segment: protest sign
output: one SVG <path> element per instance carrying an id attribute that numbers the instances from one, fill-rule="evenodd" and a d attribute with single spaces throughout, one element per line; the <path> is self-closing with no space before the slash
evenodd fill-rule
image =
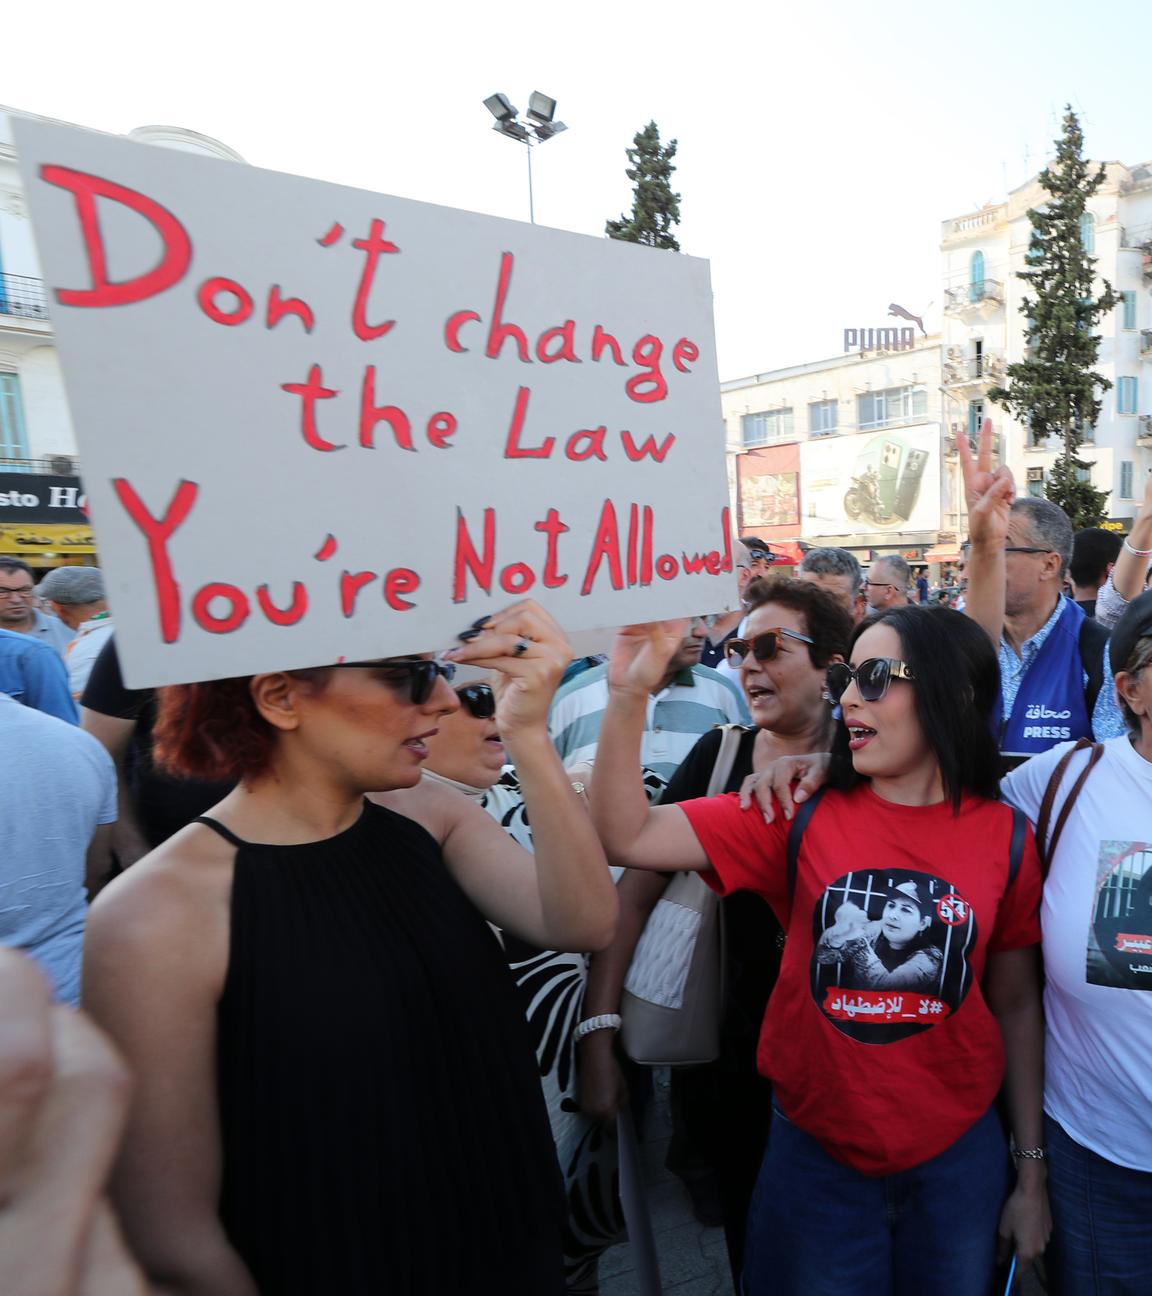
<path id="1" fill-rule="evenodd" d="M 480 615 L 531 595 L 572 631 L 736 606 L 708 265 L 694 258 L 393 198 L 39 122 L 17 121 L 17 141 L 81 455 L 84 478 L 128 683 L 142 686 L 439 649 Z"/>

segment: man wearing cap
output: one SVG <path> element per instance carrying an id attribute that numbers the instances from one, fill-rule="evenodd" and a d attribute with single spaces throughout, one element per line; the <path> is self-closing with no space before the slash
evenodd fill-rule
<path id="1" fill-rule="evenodd" d="M 78 566 L 59 567 L 48 574 L 40 584 L 39 593 L 59 618 L 74 634 L 64 653 L 72 696 L 79 701 L 96 657 L 112 633 L 113 625 L 105 600 L 103 575 L 98 568 Z"/>
<path id="2" fill-rule="evenodd" d="M 737 541 L 733 546 L 733 562 L 737 577 L 741 606 L 732 611 L 718 615 L 708 628 L 699 659 L 701 664 L 716 669 L 726 666 L 724 645 L 727 640 L 738 634 L 744 617 L 743 599 L 749 583 L 759 575 L 765 574 L 757 569 L 762 565 L 765 571 L 770 570 L 770 566 L 755 558 L 752 550 L 742 541 Z M 762 556 L 766 551 L 760 548 L 759 552 Z"/>
<path id="3" fill-rule="evenodd" d="M 768 576 L 776 559 L 769 546 L 757 536 L 745 536 L 740 538 L 739 543 L 748 551 L 751 578 Z"/>

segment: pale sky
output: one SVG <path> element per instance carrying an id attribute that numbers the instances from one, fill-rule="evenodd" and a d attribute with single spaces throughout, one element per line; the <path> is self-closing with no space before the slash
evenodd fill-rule
<path id="1" fill-rule="evenodd" d="M 256 165 L 526 221 L 528 215 L 525 148 L 493 132 L 482 99 L 499 90 L 523 110 L 532 89 L 552 95 L 569 130 L 533 152 L 537 222 L 595 236 L 631 202 L 624 150 L 650 118 L 679 143 L 675 183 L 682 196 L 681 248 L 711 261 L 721 379 L 733 378 L 837 354 L 843 326 L 883 324 L 889 301 L 938 319 L 940 222 L 1002 197 L 1043 165 L 1066 101 L 1081 112 L 1091 156 L 1134 164 L 1152 159 L 1152 115 L 1146 106 L 1152 7 L 1146 0 L 1084 0 L 850 3 L 838 0 L 805 9 L 739 2 L 627 6 L 620 3 L 442 3 L 412 7 L 329 1 L 206 0 L 175 7 L 133 0 L 22 2 L 5 12 L 0 103 L 114 132 L 146 124 L 180 125 L 219 138 Z"/>

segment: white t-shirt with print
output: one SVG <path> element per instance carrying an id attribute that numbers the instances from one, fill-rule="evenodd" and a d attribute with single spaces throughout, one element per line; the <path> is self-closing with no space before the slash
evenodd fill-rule
<path id="1" fill-rule="evenodd" d="M 1152 763 L 1139 756 L 1126 736 L 1106 741 L 1103 755 L 1081 789 L 1059 841 L 1044 890 L 1042 909 L 1046 1028 L 1045 1107 L 1076 1142 L 1118 1165 L 1152 1172 Z M 1065 743 L 1026 762 L 1002 781 L 1003 795 L 1036 822 L 1050 775 L 1072 744 Z M 1065 774 L 1055 802 L 1052 826 L 1066 797 L 1089 757 L 1077 752 Z"/>

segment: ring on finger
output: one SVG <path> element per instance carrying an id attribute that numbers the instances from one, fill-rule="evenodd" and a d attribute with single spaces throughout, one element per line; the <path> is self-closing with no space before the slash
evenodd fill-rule
<path id="1" fill-rule="evenodd" d="M 520 639 L 511 651 L 511 655 L 515 657 L 522 657 L 528 650 L 530 646 L 530 641 L 526 639 Z"/>

